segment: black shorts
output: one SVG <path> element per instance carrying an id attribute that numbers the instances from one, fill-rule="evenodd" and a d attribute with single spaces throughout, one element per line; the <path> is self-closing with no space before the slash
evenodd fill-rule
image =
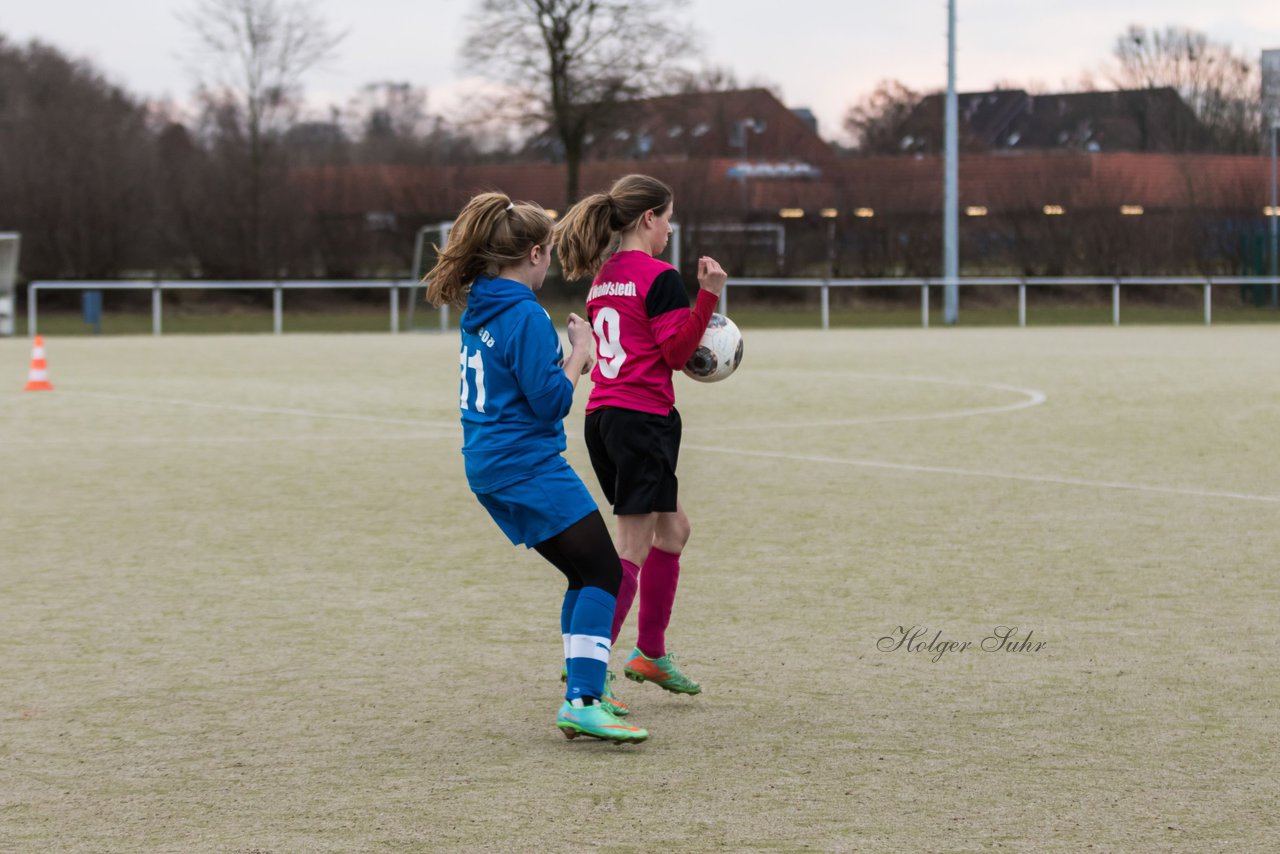
<path id="1" fill-rule="evenodd" d="M 676 470 L 682 429 L 680 416 L 674 407 L 666 416 L 619 408 L 605 407 L 589 413 L 585 420 L 585 440 L 594 471 L 615 515 L 635 515 L 656 512 L 675 512 L 678 488 Z"/>

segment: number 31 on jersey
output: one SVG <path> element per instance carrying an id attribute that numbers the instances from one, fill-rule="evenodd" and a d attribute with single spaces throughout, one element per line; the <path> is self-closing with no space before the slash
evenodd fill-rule
<path id="1" fill-rule="evenodd" d="M 475 410 L 480 413 L 485 413 L 484 405 L 486 400 L 484 380 L 484 369 L 482 351 L 478 349 L 468 357 L 468 349 L 464 344 L 460 356 L 460 408 L 465 411 L 469 409 L 470 390 L 467 375 L 468 368 L 473 369 L 475 376 Z"/>

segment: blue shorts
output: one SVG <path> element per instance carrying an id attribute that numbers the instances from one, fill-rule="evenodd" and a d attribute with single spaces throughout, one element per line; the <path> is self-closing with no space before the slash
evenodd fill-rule
<path id="1" fill-rule="evenodd" d="M 530 548 L 562 532 L 597 509 L 596 503 L 581 480 L 569 465 L 562 459 L 559 467 L 489 493 L 476 493 L 476 497 L 514 545 L 523 544 Z"/>

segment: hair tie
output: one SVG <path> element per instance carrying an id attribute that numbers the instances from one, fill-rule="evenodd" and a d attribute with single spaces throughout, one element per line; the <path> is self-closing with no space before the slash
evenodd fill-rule
<path id="1" fill-rule="evenodd" d="M 511 202 L 507 205 L 505 210 L 509 212 L 513 210 L 514 208 L 514 204 L 515 203 Z"/>

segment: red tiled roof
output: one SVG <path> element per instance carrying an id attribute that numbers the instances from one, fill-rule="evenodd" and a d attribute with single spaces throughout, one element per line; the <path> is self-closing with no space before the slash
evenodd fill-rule
<path id="1" fill-rule="evenodd" d="M 610 161 L 635 158 L 646 162 L 748 156 L 753 159 L 788 160 L 821 163 L 834 159 L 834 150 L 814 130 L 765 88 L 671 95 L 632 101 L 619 106 L 614 115 L 590 135 L 584 153 L 584 160 Z M 525 153 L 535 154 L 555 147 L 551 138 L 544 134 L 534 139 Z"/>
<path id="2" fill-rule="evenodd" d="M 1098 152 L 1142 152 L 1203 151 L 1209 141 L 1207 132 L 1175 89 L 1165 88 L 1033 95 L 1021 90 L 958 93 L 957 100 L 961 150 L 1008 151 L 1062 150 Z M 903 153 L 937 153 L 943 149 L 944 95 L 935 94 L 924 97 L 896 130 Z"/>

